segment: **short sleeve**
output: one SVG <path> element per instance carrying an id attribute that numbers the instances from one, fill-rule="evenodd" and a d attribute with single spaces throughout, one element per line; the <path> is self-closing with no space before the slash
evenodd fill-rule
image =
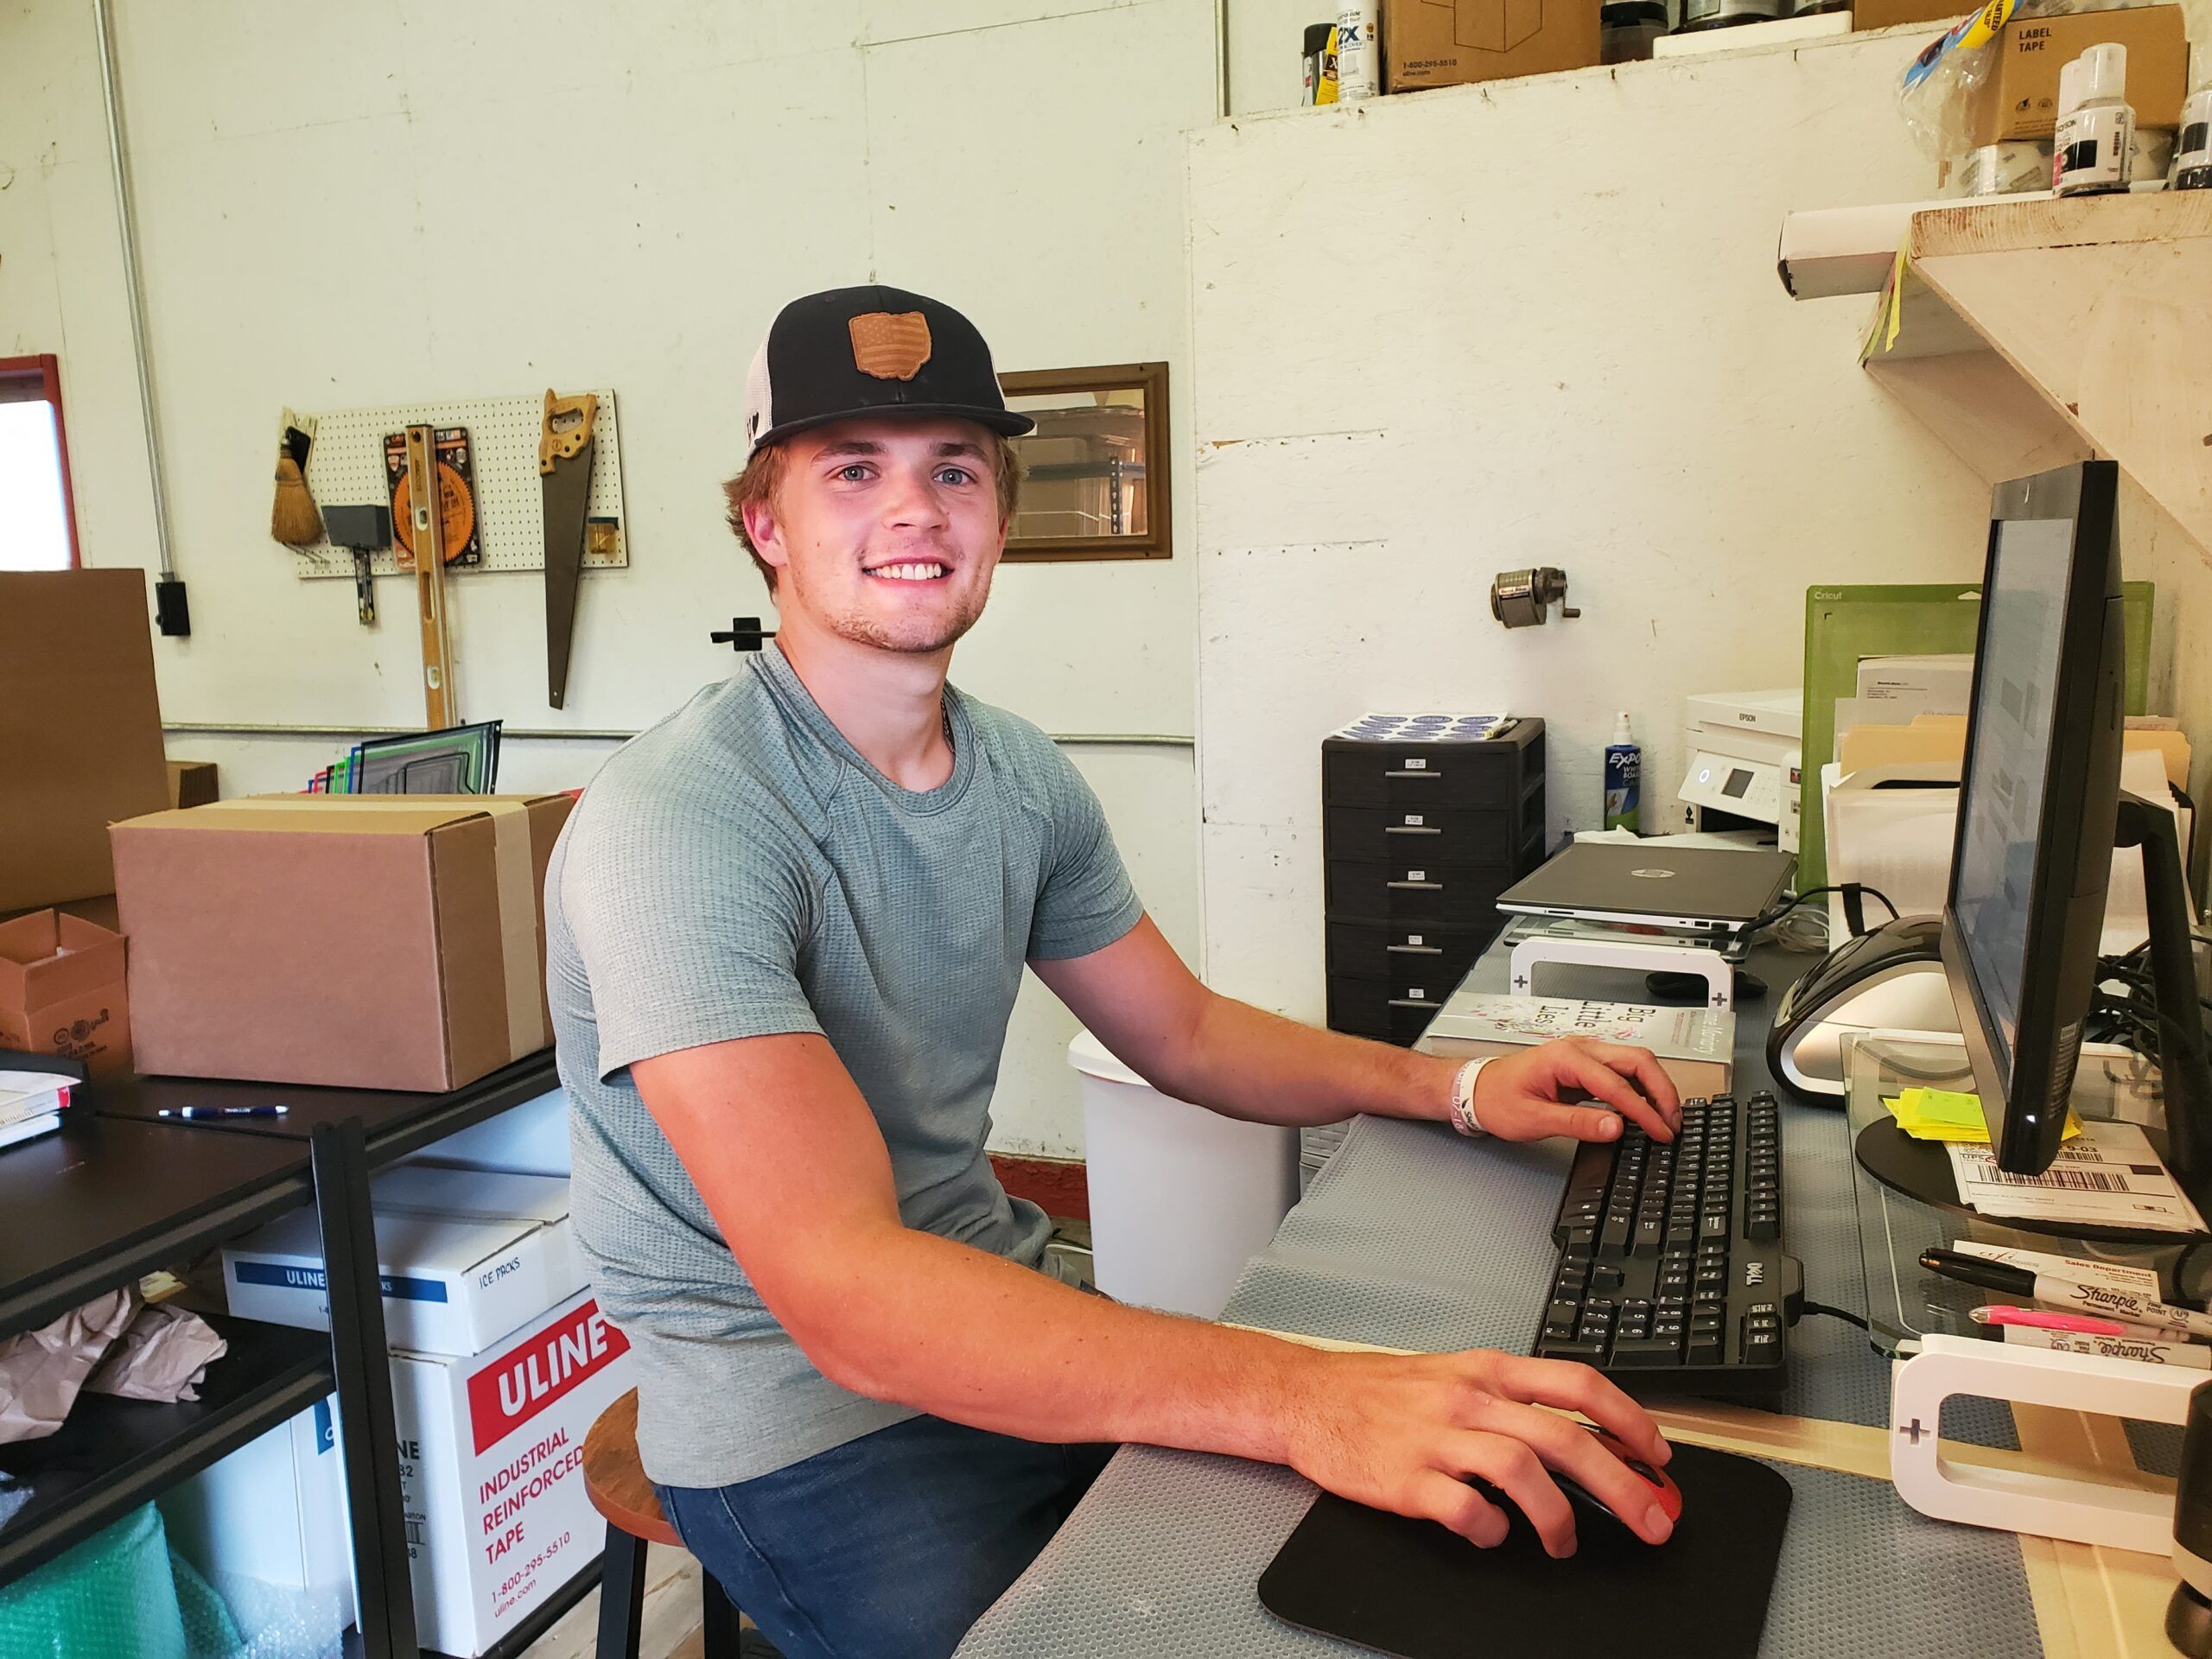
<path id="1" fill-rule="evenodd" d="M 1046 741 L 1046 764 L 1050 769 L 1046 797 L 1052 818 L 1051 857 L 1033 916 L 1027 955 L 1029 960 L 1065 960 L 1090 954 L 1121 938 L 1141 919 L 1142 906 L 1121 859 L 1096 794 L 1064 753 Z"/>
<path id="2" fill-rule="evenodd" d="M 823 1031 L 799 981 L 798 963 L 815 918 L 810 874 L 789 837 L 760 814 L 712 810 L 702 803 L 611 793 L 611 799 L 584 799 L 580 835 L 565 860 L 560 883 L 561 908 L 588 978 L 602 1083 L 636 1062 L 682 1050 L 742 1038 Z"/>

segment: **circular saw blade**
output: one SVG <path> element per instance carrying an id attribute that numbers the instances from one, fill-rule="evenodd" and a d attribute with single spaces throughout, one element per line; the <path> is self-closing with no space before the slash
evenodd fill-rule
<path id="1" fill-rule="evenodd" d="M 445 563 L 452 564 L 467 547 L 474 530 L 474 505 L 466 482 L 451 464 L 441 459 L 436 467 L 439 484 L 441 539 Z M 411 480 L 403 473 L 396 484 L 391 509 L 394 537 L 411 563 L 416 555 L 412 537 Z"/>

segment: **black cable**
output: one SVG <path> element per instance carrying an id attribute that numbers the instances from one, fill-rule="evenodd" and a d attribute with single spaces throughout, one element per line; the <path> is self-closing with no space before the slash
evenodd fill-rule
<path id="1" fill-rule="evenodd" d="M 1823 1315 L 1841 1320 L 1871 1332 L 1871 1328 L 1866 1319 L 1853 1313 L 1807 1300 L 1802 1305 L 1802 1313 L 1806 1315 Z"/>
<path id="2" fill-rule="evenodd" d="M 1770 926 L 1813 899 L 1831 893 L 1841 893 L 1854 890 L 1879 900 L 1889 912 L 1891 920 L 1898 919 L 1900 913 L 1896 905 L 1888 896 L 1878 890 L 1861 883 L 1844 883 L 1819 886 L 1807 890 L 1770 908 L 1751 922 L 1745 931 L 1747 936 Z"/>

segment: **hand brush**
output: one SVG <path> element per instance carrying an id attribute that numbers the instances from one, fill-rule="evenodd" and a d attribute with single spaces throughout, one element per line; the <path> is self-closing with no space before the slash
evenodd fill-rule
<path id="1" fill-rule="evenodd" d="M 312 445 L 315 423 L 311 417 L 301 417 L 287 408 L 283 414 L 270 534 L 279 543 L 299 547 L 319 542 L 322 533 L 321 517 L 304 477 L 304 467 Z"/>

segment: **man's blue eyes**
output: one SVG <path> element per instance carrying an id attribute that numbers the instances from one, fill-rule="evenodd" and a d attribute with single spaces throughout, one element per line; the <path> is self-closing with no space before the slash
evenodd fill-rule
<path id="1" fill-rule="evenodd" d="M 941 468 L 938 475 L 940 481 L 960 485 L 975 482 L 975 475 L 958 467 Z M 869 476 L 869 468 L 863 464 L 852 463 L 840 468 L 837 477 L 842 480 L 854 482 L 863 481 Z"/>

